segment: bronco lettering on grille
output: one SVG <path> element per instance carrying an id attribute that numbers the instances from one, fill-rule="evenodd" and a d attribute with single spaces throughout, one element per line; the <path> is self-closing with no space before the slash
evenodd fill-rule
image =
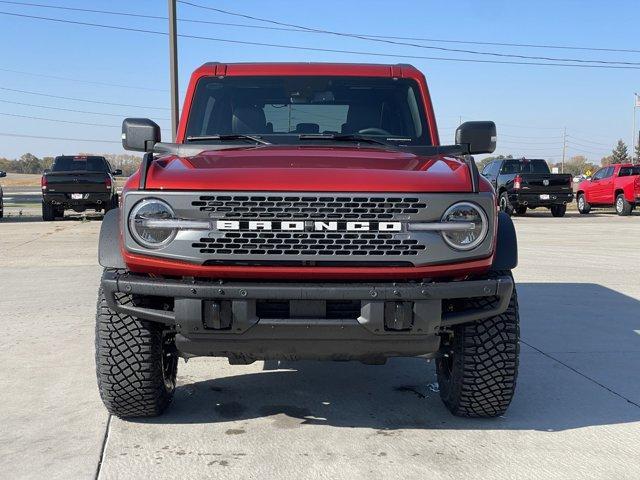
<path id="1" fill-rule="evenodd" d="M 218 220 L 216 223 L 216 229 L 220 231 L 271 231 L 275 230 L 284 231 L 345 231 L 349 232 L 366 231 L 394 232 L 398 232 L 402 230 L 402 226 L 401 222 L 379 222 L 357 221 L 344 222 L 340 221 L 249 221 L 224 220 Z"/>

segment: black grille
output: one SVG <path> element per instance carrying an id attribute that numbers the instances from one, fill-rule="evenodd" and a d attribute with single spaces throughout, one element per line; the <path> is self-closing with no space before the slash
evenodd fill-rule
<path id="1" fill-rule="evenodd" d="M 396 239 L 394 234 L 388 233 L 293 232 L 225 232 L 218 238 L 203 238 L 191 245 L 203 254 L 222 255 L 315 255 L 338 256 L 407 256 L 416 255 L 427 247 L 412 239 Z"/>
<path id="2" fill-rule="evenodd" d="M 192 202 L 192 206 L 196 207 L 203 212 L 209 212 L 210 217 L 217 218 L 250 219 L 291 219 L 302 220 L 306 219 L 329 220 L 390 220 L 399 215 L 409 215 L 418 213 L 420 209 L 426 208 L 426 204 L 415 197 L 407 196 L 356 196 L 352 197 L 328 196 L 228 195 L 210 195 L 202 196 Z"/>
<path id="3" fill-rule="evenodd" d="M 325 312 L 322 318 L 331 319 L 357 319 L 361 313 L 361 302 L 349 300 L 330 300 L 325 302 Z M 297 317 L 291 314 L 290 306 L 290 302 L 287 300 L 276 301 L 272 300 L 260 300 L 256 302 L 256 315 L 262 319 L 293 319 Z"/>

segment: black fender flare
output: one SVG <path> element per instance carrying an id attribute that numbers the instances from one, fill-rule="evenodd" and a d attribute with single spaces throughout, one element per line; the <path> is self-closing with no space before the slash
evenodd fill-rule
<path id="1" fill-rule="evenodd" d="M 124 269 L 126 266 L 120 250 L 120 208 L 116 208 L 108 211 L 104 216 L 101 227 L 99 239 L 98 258 L 100 265 L 106 268 Z"/>
<path id="2" fill-rule="evenodd" d="M 510 216 L 503 212 L 498 212 L 498 227 L 496 243 L 496 249 L 491 270 L 495 271 L 510 270 L 514 269 L 518 263 L 518 251 L 516 229 Z"/>

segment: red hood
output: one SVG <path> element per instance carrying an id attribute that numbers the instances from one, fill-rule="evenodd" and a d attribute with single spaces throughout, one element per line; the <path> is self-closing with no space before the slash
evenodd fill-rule
<path id="1" fill-rule="evenodd" d="M 299 146 L 267 146 L 254 148 L 203 152 L 197 156 L 182 158 L 174 156 L 163 158 L 153 163 L 149 170 L 146 184 L 148 189 L 183 190 L 275 191 L 305 191 L 432 192 L 453 192 L 470 191 L 471 185 L 468 169 L 458 160 L 441 156 L 422 157 L 409 153 L 375 148 Z M 132 177 L 132 189 L 138 180 Z"/>

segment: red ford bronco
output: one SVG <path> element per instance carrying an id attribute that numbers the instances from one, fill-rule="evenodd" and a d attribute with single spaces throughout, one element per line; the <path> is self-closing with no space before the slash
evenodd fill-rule
<path id="1" fill-rule="evenodd" d="M 464 416 L 496 416 L 504 413 L 513 397 L 518 369 L 519 325 L 517 298 L 511 270 L 517 265 L 517 240 L 510 216 L 496 211 L 496 194 L 489 182 L 480 176 L 471 155 L 494 152 L 497 132 L 493 122 L 466 122 L 457 129 L 454 145 L 441 145 L 425 77 L 410 65 L 273 64 L 206 64 L 195 71 L 190 82 L 175 143 L 161 143 L 159 126 L 147 119 L 124 119 L 122 141 L 125 149 L 146 152 L 139 170 L 125 185 L 119 208 L 106 213 L 100 234 L 99 259 L 104 270 L 99 293 L 96 333 L 97 376 L 101 397 L 109 412 L 121 417 L 156 416 L 168 406 L 175 391 L 178 357 L 224 356 L 234 365 L 269 359 L 317 359 L 381 364 L 394 355 L 435 359 L 441 398 L 452 413 Z"/>

